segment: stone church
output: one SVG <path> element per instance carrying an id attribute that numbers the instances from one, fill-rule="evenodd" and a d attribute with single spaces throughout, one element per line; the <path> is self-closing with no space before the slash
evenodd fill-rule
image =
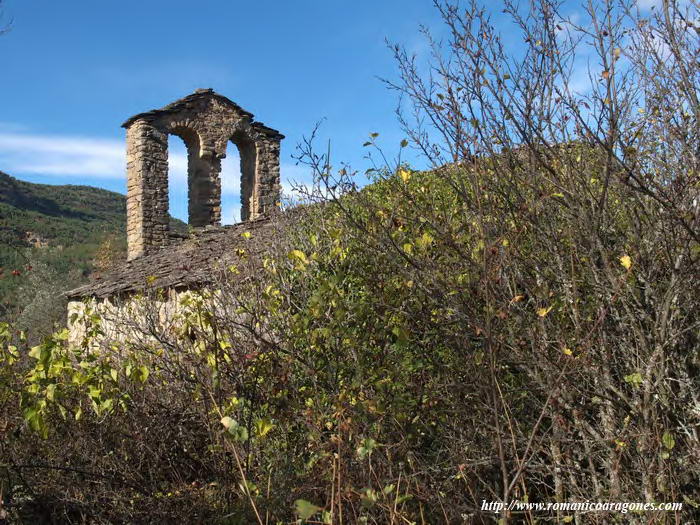
<path id="1" fill-rule="evenodd" d="M 71 322 L 88 304 L 103 311 L 122 307 L 134 294 L 147 289 L 167 290 L 166 301 L 174 302 L 181 291 L 206 286 L 214 279 L 218 270 L 234 263 L 239 249 L 244 243 L 247 250 L 264 251 L 272 233 L 270 217 L 279 209 L 281 193 L 280 174 L 280 143 L 284 136 L 274 129 L 254 120 L 253 115 L 211 89 L 201 89 L 162 108 L 135 115 L 122 124 L 126 130 L 127 188 L 127 261 L 107 274 L 96 277 L 88 284 L 68 292 L 69 325 L 74 338 L 81 330 Z M 168 137 L 171 133 L 181 137 L 186 145 L 188 162 L 188 220 L 190 231 L 187 235 L 171 232 L 168 205 Z M 241 222 L 231 226 L 221 226 L 221 166 L 229 141 L 239 149 L 241 164 Z"/>

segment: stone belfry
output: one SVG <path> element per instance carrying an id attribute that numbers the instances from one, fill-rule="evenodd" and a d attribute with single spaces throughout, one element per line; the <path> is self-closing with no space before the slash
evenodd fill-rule
<path id="1" fill-rule="evenodd" d="M 127 131 L 127 239 L 129 260 L 151 253 L 169 244 L 168 175 L 168 135 L 173 134 L 182 138 L 187 148 L 188 156 L 188 205 L 189 223 L 192 227 L 219 226 L 221 221 L 221 161 L 226 155 L 226 150 L 229 140 L 238 147 L 241 163 L 241 220 L 248 221 L 267 216 L 278 208 L 280 196 L 280 143 L 284 136 L 277 131 L 253 120 L 253 115 L 230 100 L 209 89 L 202 89 L 162 108 L 133 116 L 122 125 Z"/>

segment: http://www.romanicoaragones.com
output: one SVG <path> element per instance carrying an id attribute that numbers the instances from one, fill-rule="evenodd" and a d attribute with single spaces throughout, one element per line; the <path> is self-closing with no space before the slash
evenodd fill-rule
<path id="1" fill-rule="evenodd" d="M 481 511 L 490 511 L 498 514 L 505 511 L 514 512 L 532 511 L 537 512 L 618 512 L 624 514 L 631 512 L 676 511 L 682 511 L 683 504 L 678 502 L 668 503 L 614 502 L 587 501 L 569 502 L 527 502 L 516 500 L 512 500 L 508 502 L 482 500 Z"/>

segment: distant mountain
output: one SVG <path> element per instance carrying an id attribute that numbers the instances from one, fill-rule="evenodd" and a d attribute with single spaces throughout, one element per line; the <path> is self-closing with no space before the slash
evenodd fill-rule
<path id="1" fill-rule="evenodd" d="M 80 284 L 86 280 L 89 274 L 106 269 L 110 265 L 126 259 L 125 227 L 126 213 L 126 197 L 118 193 L 88 186 L 35 184 L 19 180 L 0 171 L 0 320 L 13 318 L 26 312 L 37 289 L 46 285 L 45 295 L 60 296 L 60 292 Z M 171 219 L 171 231 L 185 232 L 188 226 L 177 219 Z M 60 305 L 53 309 L 60 310 Z"/>
<path id="2" fill-rule="evenodd" d="M 45 245 L 54 246 L 69 246 L 95 240 L 95 236 L 101 237 L 106 233 L 113 233 L 123 237 L 125 231 L 126 197 L 118 193 L 94 187 L 78 185 L 55 185 L 37 184 L 19 180 L 5 173 L 0 170 L 0 244 L 24 247 Z M 171 219 L 171 229 L 183 233 L 187 228 L 186 224 L 176 219 Z"/>
<path id="3" fill-rule="evenodd" d="M 118 193 L 88 186 L 64 185 L 59 186 L 30 183 L 16 179 L 0 171 L 0 243 L 21 247 L 47 242 L 49 246 L 65 246 L 88 241 L 109 232 L 113 233 L 124 232 L 125 224 L 126 197 Z"/>

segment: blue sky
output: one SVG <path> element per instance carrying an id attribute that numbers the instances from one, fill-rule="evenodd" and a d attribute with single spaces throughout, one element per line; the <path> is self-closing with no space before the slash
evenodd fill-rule
<path id="1" fill-rule="evenodd" d="M 332 139 L 333 156 L 365 168 L 363 144 L 370 132 L 377 132 L 389 150 L 396 150 L 402 137 L 393 114 L 397 99 L 376 77 L 394 75 L 395 69 L 385 38 L 412 46 L 423 45 L 416 28 L 421 24 L 440 28 L 430 0 L 326 1 L 315 0 L 247 2 L 216 0 L 187 1 L 177 0 L 104 1 L 4 0 L 4 18 L 12 20 L 11 31 L 0 37 L 0 101 L 0 169 L 24 180 L 54 184 L 89 184 L 125 193 L 124 160 L 124 130 L 119 126 L 128 116 L 164 105 L 201 87 L 211 87 L 253 112 L 260 121 L 283 132 L 282 171 L 283 182 L 305 179 L 305 172 L 291 158 L 297 143 L 324 117 L 323 137 Z M 171 213 L 182 218 L 186 215 L 183 147 L 177 138 L 171 142 Z M 232 222 L 238 210 L 237 154 L 232 145 L 224 170 L 224 222 Z"/>
<path id="2" fill-rule="evenodd" d="M 444 29 L 431 0 L 275 0 L 248 2 L 229 0 L 101 0 L 1 0 L 5 21 L 12 20 L 11 30 L 0 37 L 0 170 L 27 181 L 55 184 L 89 184 L 125 193 L 124 131 L 119 125 L 131 115 L 163 106 L 199 88 L 213 88 L 255 114 L 257 119 L 287 135 L 282 148 L 282 179 L 286 188 L 294 181 L 308 181 L 308 175 L 291 157 L 303 135 L 308 135 L 317 121 L 323 119 L 322 144 L 330 138 L 334 161 L 344 161 L 361 170 L 369 167 L 362 144 L 371 132 L 380 132 L 379 143 L 392 155 L 403 137 L 394 114 L 397 98 L 377 77 L 393 78 L 397 72 L 385 39 L 405 45 L 411 51 L 424 56 L 428 49 L 417 27 L 424 25 L 439 37 Z M 171 214 L 186 220 L 186 170 L 183 143 L 176 137 L 171 140 Z M 223 222 L 237 222 L 240 202 L 237 150 L 231 145 L 223 170 Z M 499 6 L 490 3 L 498 26 L 515 53 L 522 44 L 507 21 L 499 19 Z M 576 17 L 579 2 L 572 0 L 565 11 Z M 646 8 L 660 0 L 639 0 Z"/>

